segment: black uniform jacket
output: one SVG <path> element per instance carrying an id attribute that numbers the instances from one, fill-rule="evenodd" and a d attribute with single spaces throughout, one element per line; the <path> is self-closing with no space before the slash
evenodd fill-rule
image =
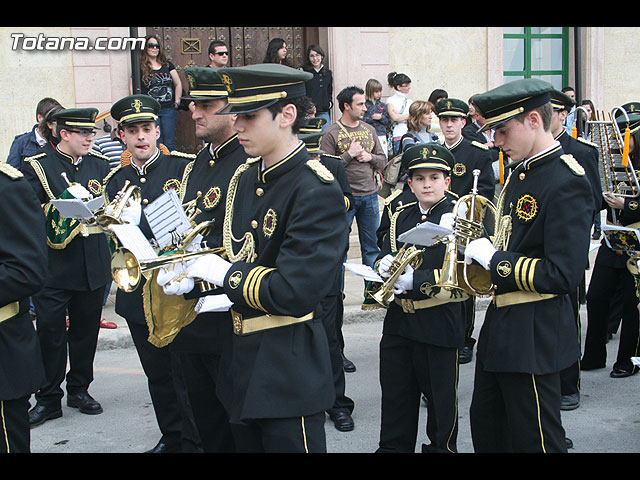
<path id="1" fill-rule="evenodd" d="M 0 308 L 8 308 L 18 302 L 18 313 L 0 320 L 0 400 L 16 399 L 33 393 L 41 387 L 44 380 L 44 373 L 38 340 L 29 311 L 29 296 L 35 294 L 42 287 L 47 271 L 47 252 L 45 218 L 40 204 L 32 189 L 20 172 L 6 164 L 0 171 L 0 201 L 5 210 L 0 219 Z"/>
<path id="2" fill-rule="evenodd" d="M 215 248 L 223 245 L 222 237 L 226 198 L 229 182 L 238 167 L 245 162 L 248 156 L 238 141 L 237 134 L 233 136 L 212 150 L 209 144 L 199 152 L 195 160 L 187 169 L 182 184 L 183 204 L 198 198 L 196 205 L 200 212 L 195 218 L 196 223 L 213 220 L 213 225 L 208 235 L 203 238 L 209 248 Z M 228 337 L 232 332 L 232 326 L 230 312 L 205 312 L 197 316 L 192 323 L 182 328 L 171 345 L 174 350 L 220 354 L 225 336 Z"/>
<path id="3" fill-rule="evenodd" d="M 184 170 L 189 161 L 189 157 L 174 152 L 169 156 L 158 150 L 156 156 L 149 160 L 143 167 L 141 171 L 131 163 L 127 165 L 119 165 L 112 170 L 105 180 L 104 186 L 106 193 L 105 204 L 113 200 L 117 194 L 125 185 L 126 181 L 130 181 L 129 186 L 136 185 L 140 188 L 142 208 L 152 202 L 169 189 L 179 191 Z M 146 324 L 142 298 L 143 287 L 146 281 L 142 275 L 140 284 L 137 289 L 132 292 L 128 292 L 118 289 L 116 293 L 116 301 L 115 310 L 117 314 L 134 323 Z M 140 219 L 139 227 L 147 238 L 153 238 L 153 234 L 143 212 Z"/>
<path id="4" fill-rule="evenodd" d="M 333 287 L 333 276 L 343 260 L 348 241 L 347 219 L 342 191 L 329 172 L 319 161 L 311 159 L 302 142 L 287 157 L 262 172 L 262 159 L 253 160 L 251 165 L 240 177 L 233 205 L 232 234 L 238 240 L 248 231 L 255 243 L 255 257 L 246 261 L 235 261 L 224 279 L 224 290 L 234 303 L 233 310 L 248 318 L 262 316 L 267 314 L 300 318 L 314 312 Z M 283 418 L 320 412 L 332 407 L 335 397 L 327 339 L 321 319 L 316 317 L 311 320 L 243 335 L 233 335 L 232 361 L 223 362 L 231 367 L 227 373 L 232 381 L 223 383 L 218 390 L 233 421 L 255 418 Z"/>
<path id="5" fill-rule="evenodd" d="M 424 308 L 415 309 L 415 313 L 404 313 L 402 308 L 393 300 L 390 304 L 384 320 L 383 333 L 397 335 L 416 341 L 442 347 L 462 347 L 465 336 L 465 319 L 462 313 L 462 300 L 469 297 L 461 291 L 450 293 L 439 287 L 433 287 L 439 281 L 446 248 L 444 243 L 439 242 L 429 247 L 415 246 L 419 248 L 425 248 L 419 268 L 414 270 L 413 289 L 396 297 L 420 301 L 436 297 L 443 298 L 450 297 L 451 302 Z M 456 198 L 454 194 L 446 192 L 444 197 L 423 214 L 417 201 L 402 204 L 396 208 L 390 220 L 390 227 L 394 227 L 397 236 L 426 221 L 438 224 L 442 215 L 451 211 Z M 388 254 L 395 254 L 402 245 L 396 240 L 392 242 L 388 232 L 383 233 L 379 231 L 383 238 L 379 260 Z"/>
<path id="6" fill-rule="evenodd" d="M 444 144 L 451 152 L 455 158 L 455 162 L 451 174 L 451 185 L 450 189 L 459 196 L 462 196 L 470 193 L 473 186 L 473 170 L 479 169 L 480 173 L 478 181 L 478 193 L 493 202 L 495 189 L 495 178 L 492 165 L 493 160 L 489 148 L 480 143 L 461 137 L 459 141 L 452 147 Z"/>
<path id="7" fill-rule="evenodd" d="M 580 353 L 575 331 L 575 320 L 568 294 L 576 290 L 582 278 L 588 255 L 590 230 L 592 223 L 592 190 L 582 168 L 573 157 L 564 154 L 558 143 L 552 149 L 518 165 L 509 176 L 498 203 L 498 215 L 507 216 L 511 232 L 505 247 L 496 242 L 499 249 L 492 257 L 490 266 L 492 282 L 497 286 L 496 295 L 519 292 L 520 301 L 515 304 L 498 307 L 492 302 L 488 309 L 478 342 L 478 354 L 487 370 L 492 371 L 546 374 L 559 371 L 574 363 Z M 539 294 L 555 294 L 555 297 L 532 301 Z M 523 294 L 527 296 L 526 302 L 521 299 Z M 497 236 L 503 228 L 496 228 Z"/>
<path id="8" fill-rule="evenodd" d="M 319 156 L 321 161 L 333 175 L 336 181 L 342 190 L 346 209 L 348 211 L 352 210 L 354 206 L 354 199 L 350 185 L 343 165 L 340 157 L 338 156 L 327 154 L 323 154 Z"/>
<path id="9" fill-rule="evenodd" d="M 102 194 L 102 183 L 110 169 L 108 158 L 91 151 L 83 157 L 75 166 L 70 156 L 51 146 L 44 146 L 44 153 L 26 159 L 22 171 L 34 189 L 41 204 L 46 204 L 52 199 L 59 198 L 68 187 L 68 183 L 61 174 L 65 173 L 69 182 L 78 183 L 84 187 L 96 197 Z M 44 286 L 78 291 L 91 290 L 106 286 L 110 278 L 110 255 L 106 236 L 102 233 L 95 233 L 87 236 L 77 235 L 62 249 L 48 248 L 49 269 Z M 44 174 L 42 180 L 35 171 L 39 164 Z"/>

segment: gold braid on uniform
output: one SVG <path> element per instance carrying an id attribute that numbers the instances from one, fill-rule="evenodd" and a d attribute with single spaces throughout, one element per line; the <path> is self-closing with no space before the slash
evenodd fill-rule
<path id="1" fill-rule="evenodd" d="M 255 243 L 252 234 L 246 231 L 241 239 L 236 239 L 233 235 L 232 230 L 232 226 L 234 202 L 237 186 L 241 175 L 255 163 L 260 160 L 259 156 L 248 160 L 237 168 L 229 183 L 225 207 L 225 213 L 223 225 L 223 244 L 227 258 L 232 263 L 244 260 L 248 262 L 252 261 L 255 251 Z M 236 255 L 233 250 L 233 242 L 239 243 L 243 241 L 243 245 Z"/>
<path id="2" fill-rule="evenodd" d="M 46 175 L 39 161 L 35 159 L 47 155 L 45 154 L 41 154 L 36 156 L 25 159 L 33 168 L 42 185 L 45 192 L 49 197 L 52 200 L 56 198 L 49 186 Z"/>
<path id="3" fill-rule="evenodd" d="M 186 165 L 180 184 L 180 187 L 177 192 L 180 200 L 183 201 L 186 193 L 187 182 L 189 178 L 195 162 L 195 160 L 190 162 Z"/>
<path id="4" fill-rule="evenodd" d="M 104 204 L 105 206 L 109 204 L 109 200 L 107 192 L 107 185 L 113 175 L 122 168 L 122 164 L 120 164 L 115 167 L 111 169 L 111 171 L 107 174 L 103 180 L 102 187 L 102 195 L 104 200 Z"/>
<path id="5" fill-rule="evenodd" d="M 503 215 L 504 204 L 506 195 L 505 195 L 512 173 L 508 177 L 500 194 L 496 208 L 497 216 L 494 238 L 492 243 L 497 250 L 506 251 L 512 230 L 512 219 L 510 215 L 511 214 Z"/>

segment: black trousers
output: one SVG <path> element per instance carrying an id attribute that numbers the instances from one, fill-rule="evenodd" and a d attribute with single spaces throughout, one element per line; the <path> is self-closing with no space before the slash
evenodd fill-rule
<path id="1" fill-rule="evenodd" d="M 128 325 L 144 372 L 147 378 L 148 387 L 159 429 L 162 435 L 161 441 L 172 447 L 187 451 L 182 445 L 183 433 L 188 430 L 182 424 L 189 421 L 184 418 L 184 412 L 181 406 L 180 395 L 178 391 L 182 384 L 175 380 L 173 354 L 168 347 L 158 348 L 148 341 L 149 331 L 147 325 L 126 320 Z M 189 443 L 193 444 L 198 440 L 191 438 Z"/>
<path id="2" fill-rule="evenodd" d="M 66 376 L 66 392 L 73 395 L 87 392 L 90 384 L 93 380 L 93 365 L 97 344 L 105 290 L 104 286 L 92 291 L 75 291 L 45 287 L 37 294 L 32 297 L 36 311 L 36 327 L 45 369 L 46 383 L 35 395 L 37 403 L 47 406 L 58 407 L 64 394 L 61 386 L 65 378 L 68 354 L 70 368 Z M 66 328 L 66 317 L 68 311 L 70 327 Z"/>
<path id="3" fill-rule="evenodd" d="M 618 352 L 613 368 L 636 372 L 638 368 L 632 364 L 631 357 L 638 356 L 639 349 L 640 333 L 639 325 L 640 319 L 637 305 L 639 301 L 636 295 L 634 279 L 626 267 L 618 268 L 596 262 L 586 297 L 587 301 L 587 313 L 588 321 L 583 355 L 581 362 L 581 369 L 591 369 L 604 368 L 606 364 L 607 349 L 606 347 L 609 328 L 612 299 L 616 298 L 618 290 L 622 289 L 622 316 Z"/>
<path id="4" fill-rule="evenodd" d="M 187 395 L 194 421 L 198 431 L 202 450 L 206 453 L 232 453 L 236 451 L 227 413 L 219 399 L 216 393 L 220 363 L 220 354 L 193 353 L 180 351 L 174 353 L 178 356 L 182 370 L 182 375 L 187 391 Z"/>
<path id="5" fill-rule="evenodd" d="M 382 391 L 381 414 L 381 426 L 378 452 L 414 453 L 416 446 L 421 396 L 422 392 L 428 400 L 426 432 L 431 444 L 425 447 L 427 451 L 440 452 L 457 452 L 458 410 L 457 394 L 458 374 L 458 349 L 434 346 L 404 338 L 400 336 L 384 334 L 380 343 L 380 382 Z"/>
<path id="6" fill-rule="evenodd" d="M 6 400 L 0 400 L 0 453 L 30 453 L 30 428 L 28 416 L 29 404 L 29 395 L 18 399 Z"/>
<path id="7" fill-rule="evenodd" d="M 325 420 L 325 412 L 318 413 L 302 417 L 257 419 L 251 421 L 244 424 L 231 424 L 236 446 L 238 453 L 326 453 L 326 437 L 324 428 Z"/>
<path id="8" fill-rule="evenodd" d="M 341 411 L 351 414 L 354 409 L 354 401 L 345 394 L 346 388 L 346 383 L 342 357 L 343 345 L 339 340 L 338 333 L 341 329 L 338 323 L 343 306 L 341 292 L 339 294 L 327 296 L 321 303 L 322 312 L 315 312 L 321 316 L 329 344 L 334 385 L 336 392 L 336 398 L 333 407 L 328 411 L 329 415 L 333 415 Z"/>
<path id="9" fill-rule="evenodd" d="M 475 325 L 475 301 L 476 297 L 471 295 L 468 299 L 463 302 L 463 309 L 464 315 L 466 319 L 466 323 L 465 346 L 472 348 L 475 345 L 476 341 L 472 336 Z"/>
<path id="10" fill-rule="evenodd" d="M 576 362 L 569 367 L 563 370 L 560 375 L 561 383 L 561 395 L 567 395 L 579 393 L 580 389 L 580 360 L 576 358 Z M 580 288 L 579 288 L 569 295 L 569 297 L 572 303 L 576 330 L 576 340 L 580 345 L 581 341 L 581 324 L 579 312 L 580 305 L 579 301 L 580 293 Z"/>
<path id="11" fill-rule="evenodd" d="M 544 375 L 536 375 L 529 373 L 495 372 L 486 371 L 483 367 L 482 360 L 477 357 L 472 399 L 470 409 L 470 422 L 473 445 L 475 453 L 566 453 L 565 431 L 562 425 L 560 410 L 561 398 L 559 373 Z"/>

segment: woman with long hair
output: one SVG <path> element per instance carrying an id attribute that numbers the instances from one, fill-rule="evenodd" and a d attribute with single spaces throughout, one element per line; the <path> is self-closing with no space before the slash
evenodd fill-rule
<path id="1" fill-rule="evenodd" d="M 284 65 L 290 66 L 286 58 L 288 52 L 286 43 L 284 39 L 280 38 L 273 38 L 268 44 L 266 53 L 264 58 L 263 63 L 278 63 Z"/>
<path id="2" fill-rule="evenodd" d="M 142 93 L 155 98 L 161 105 L 157 123 L 160 127 L 160 137 L 157 142 L 165 145 L 170 151 L 175 149 L 175 131 L 177 120 L 177 111 L 182 94 L 182 85 L 176 69 L 173 63 L 167 59 L 163 51 L 159 38 L 154 34 L 146 36 L 145 47 L 140 56 Z"/>
<path id="3" fill-rule="evenodd" d="M 332 107 L 333 83 L 332 72 L 324 65 L 325 57 L 324 51 L 318 44 L 312 44 L 307 49 L 306 61 L 302 69 L 314 75 L 311 79 L 305 83 L 307 94 L 316 107 L 316 117 L 324 118 L 327 122 L 322 126 L 323 132 L 330 122 L 330 111 Z"/>

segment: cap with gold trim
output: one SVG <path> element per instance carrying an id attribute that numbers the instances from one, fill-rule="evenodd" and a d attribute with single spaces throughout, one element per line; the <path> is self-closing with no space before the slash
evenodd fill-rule
<path id="1" fill-rule="evenodd" d="M 438 101 L 434 107 L 434 111 L 438 117 L 443 116 L 454 116 L 465 117 L 468 115 L 469 109 L 468 104 L 461 100 L 454 98 L 446 98 Z"/>
<path id="2" fill-rule="evenodd" d="M 227 90 L 221 78 L 218 74 L 219 69 L 208 67 L 189 67 L 184 70 L 186 80 L 189 86 L 189 93 L 183 96 L 182 99 L 193 101 L 204 100 L 212 100 L 216 99 L 227 98 L 228 94 Z"/>
<path id="3" fill-rule="evenodd" d="M 615 119 L 622 134 L 628 125 L 629 126 L 630 134 L 633 134 L 640 130 L 640 102 L 628 102 L 620 107 L 626 112 L 626 115 L 618 109 L 615 112 Z"/>
<path id="4" fill-rule="evenodd" d="M 538 79 L 528 78 L 509 82 L 486 92 L 474 96 L 474 105 L 481 115 L 486 119 L 486 124 L 479 130 L 483 131 L 497 127 L 518 115 L 548 103 L 551 99 L 551 94 L 555 89 L 551 83 Z"/>
<path id="5" fill-rule="evenodd" d="M 572 98 L 562 92 L 554 89 L 551 93 L 551 101 L 554 111 L 569 111 L 576 105 L 576 101 Z"/>
<path id="6" fill-rule="evenodd" d="M 323 136 L 323 132 L 304 133 L 300 132 L 298 135 L 299 139 L 304 142 L 306 148 L 309 153 L 325 153 L 320 150 L 320 144 Z"/>
<path id="7" fill-rule="evenodd" d="M 291 99 L 306 96 L 305 82 L 314 76 L 310 73 L 280 64 L 256 64 L 239 67 L 220 68 L 218 72 L 228 92 L 228 105 L 217 113 L 236 114 L 253 112 L 267 107 L 282 99 Z"/>
<path id="8" fill-rule="evenodd" d="M 88 108 L 77 108 L 63 109 L 53 114 L 51 118 L 58 126 L 83 129 L 93 130 L 96 124 L 95 121 L 98 113 L 98 109 L 90 107 Z"/>
<path id="9" fill-rule="evenodd" d="M 326 122 L 326 118 L 316 117 L 308 118 L 306 124 L 300 128 L 300 133 L 311 133 L 322 132 L 322 127 Z"/>
<path id="10" fill-rule="evenodd" d="M 154 121 L 158 118 L 158 114 L 160 110 L 160 105 L 158 101 L 148 95 L 140 94 L 135 94 L 123 98 L 114 103 L 110 111 L 112 118 L 122 125 L 146 121 Z"/>
<path id="11" fill-rule="evenodd" d="M 453 154 L 445 147 L 439 143 L 431 142 L 429 143 L 418 144 L 409 148 L 403 153 L 401 161 L 403 167 L 408 171 L 424 168 L 440 170 L 449 173 L 455 161 Z"/>

